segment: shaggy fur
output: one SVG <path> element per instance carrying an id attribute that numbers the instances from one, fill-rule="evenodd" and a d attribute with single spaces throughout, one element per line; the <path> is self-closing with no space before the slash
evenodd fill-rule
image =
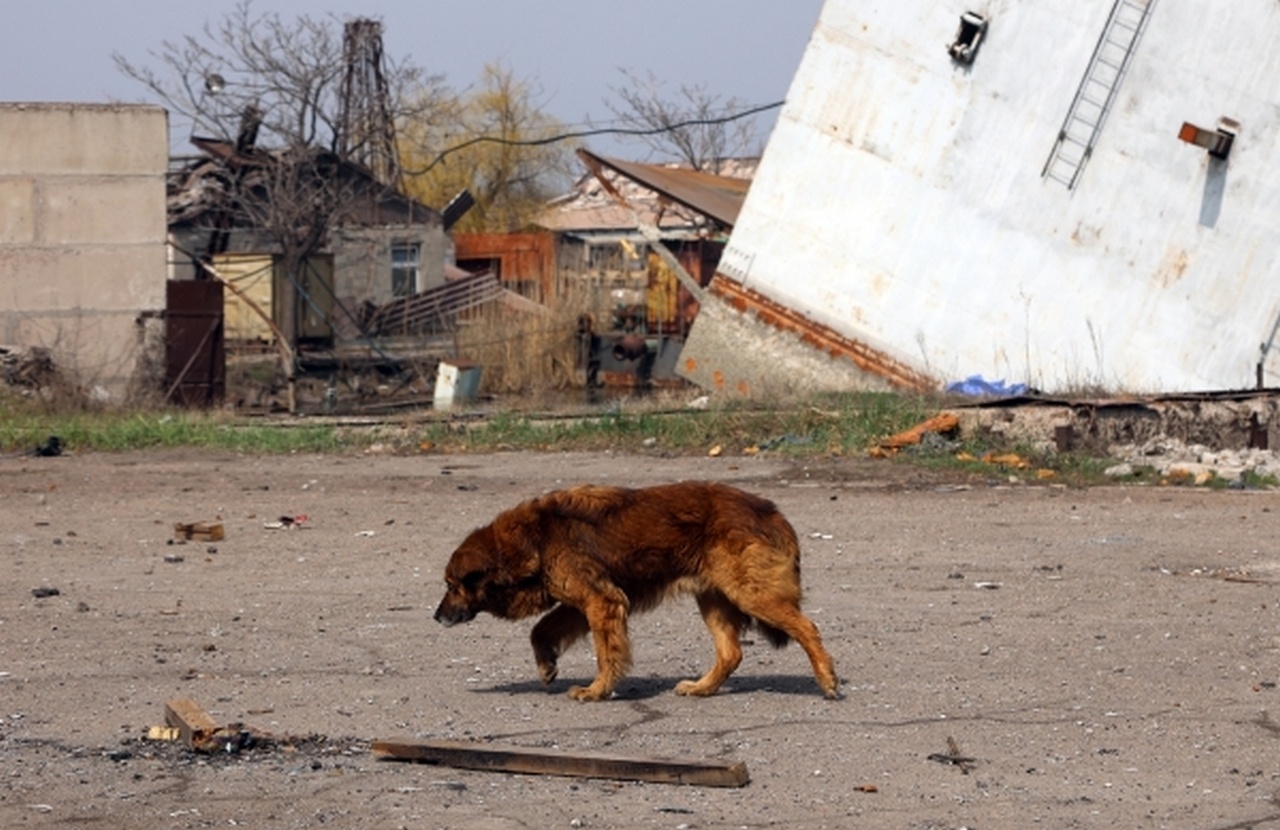
<path id="1" fill-rule="evenodd" d="M 741 662 L 740 635 L 754 623 L 773 645 L 780 647 L 794 638 L 808 654 L 818 685 L 827 697 L 838 697 L 838 678 L 815 625 L 800 610 L 799 546 L 794 529 L 770 501 L 722 484 L 690 482 L 636 489 L 583 485 L 529 500 L 499 514 L 493 522 L 472 532 L 452 555 L 445 572 L 447 590 L 434 618 L 447 625 L 469 621 L 482 611 L 511 620 L 545 613 L 532 629 L 531 640 L 540 678 L 548 684 L 556 677 L 558 657 L 579 638 L 592 634 L 599 671 L 590 686 L 570 688 L 569 695 L 582 701 L 608 698 L 632 662 L 627 627 L 628 614 L 649 610 L 676 593 L 692 593 L 715 643 L 716 663 L 698 680 L 682 680 L 675 688 L 677 695 L 712 695 Z"/>

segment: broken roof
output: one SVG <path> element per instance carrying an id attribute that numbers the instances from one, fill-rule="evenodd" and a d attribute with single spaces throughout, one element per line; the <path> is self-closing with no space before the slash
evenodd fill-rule
<path id="1" fill-rule="evenodd" d="M 652 164 L 620 160 L 580 150 L 579 154 L 588 165 L 603 170 L 610 183 L 643 220 L 656 224 L 663 233 L 685 232 L 694 236 L 709 230 L 726 231 L 732 228 L 750 185 L 756 159 L 736 159 L 728 161 L 725 168 L 739 175 L 718 175 L 693 170 L 674 164 Z M 563 232 L 631 229 L 637 225 L 631 210 L 617 201 L 593 174 L 580 180 L 572 193 L 554 202 L 539 218 L 539 224 L 551 230 Z"/>
<path id="2" fill-rule="evenodd" d="M 209 212 L 223 207 L 224 200 L 230 195 L 227 170 L 235 167 L 248 172 L 249 177 L 268 164 L 287 162 L 297 151 L 257 148 L 240 149 L 232 142 L 220 139 L 193 137 L 191 142 L 206 155 L 184 159 L 183 163 L 170 169 L 167 200 L 168 219 L 170 226 L 197 223 Z M 341 176 L 359 184 L 359 190 L 368 199 L 355 218 L 356 224 L 438 224 L 441 220 L 439 212 L 402 193 L 378 183 L 371 172 L 361 165 L 326 151 L 312 149 L 310 162 L 317 172 Z M 253 185 L 251 177 L 246 183 Z"/>

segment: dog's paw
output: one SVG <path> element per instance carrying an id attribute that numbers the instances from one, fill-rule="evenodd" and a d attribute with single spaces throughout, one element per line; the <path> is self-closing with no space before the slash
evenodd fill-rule
<path id="1" fill-rule="evenodd" d="M 554 662 L 545 662 L 539 661 L 537 667 L 539 676 L 544 685 L 549 685 L 555 680 L 558 675 L 558 665 Z"/>
<path id="2" fill-rule="evenodd" d="M 573 686 L 568 691 L 568 695 L 575 700 L 584 701 L 598 701 L 607 699 L 612 696 L 612 691 L 607 689 L 600 688 L 594 683 L 589 686 Z"/>
<path id="3" fill-rule="evenodd" d="M 699 681 L 689 680 L 683 680 L 676 684 L 674 691 L 677 695 L 686 696 L 702 697 L 713 695 L 718 689 L 718 687 L 708 687 Z"/>

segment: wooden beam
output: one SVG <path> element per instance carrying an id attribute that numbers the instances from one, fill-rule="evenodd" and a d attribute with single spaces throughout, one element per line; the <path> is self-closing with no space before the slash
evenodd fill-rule
<path id="1" fill-rule="evenodd" d="M 372 750 L 375 755 L 392 760 L 412 761 L 473 770 L 599 778 L 717 787 L 741 787 L 748 783 L 749 776 L 744 762 L 706 763 L 630 758 L 599 754 L 561 753 L 518 747 L 497 748 L 470 742 L 439 740 L 429 741 L 385 740 L 372 742 Z"/>
<path id="2" fill-rule="evenodd" d="M 178 730 L 180 739 L 190 748 L 199 748 L 208 737 L 217 731 L 219 727 L 198 703 L 192 699 L 177 699 L 165 703 L 165 724 Z"/>
<path id="3" fill-rule="evenodd" d="M 186 523 L 176 522 L 174 526 L 174 539 L 179 540 L 212 541 L 222 541 L 225 537 L 224 525 L 220 522 L 204 522 Z"/>

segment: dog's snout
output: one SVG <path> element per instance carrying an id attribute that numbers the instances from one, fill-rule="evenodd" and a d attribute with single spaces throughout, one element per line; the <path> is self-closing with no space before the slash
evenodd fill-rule
<path id="1" fill-rule="evenodd" d="M 475 617 L 475 611 L 468 608 L 450 602 L 447 595 L 441 602 L 434 614 L 434 620 L 446 626 L 467 622 Z"/>

